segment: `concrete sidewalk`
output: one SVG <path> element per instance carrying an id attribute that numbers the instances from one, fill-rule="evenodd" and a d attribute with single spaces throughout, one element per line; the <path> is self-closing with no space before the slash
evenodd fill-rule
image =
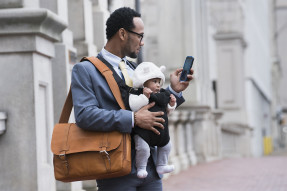
<path id="1" fill-rule="evenodd" d="M 246 158 L 226 159 L 203 164 L 199 164 L 190 168 L 186 171 L 180 173 L 176 175 L 172 175 L 167 179 L 163 181 L 163 190 L 166 191 L 287 191 L 287 154 L 282 155 L 261 157 L 259 158 Z"/>

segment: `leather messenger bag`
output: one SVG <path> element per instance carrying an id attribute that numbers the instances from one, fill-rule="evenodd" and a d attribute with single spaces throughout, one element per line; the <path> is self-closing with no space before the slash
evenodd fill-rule
<path id="1" fill-rule="evenodd" d="M 51 144 L 51 149 L 54 155 L 53 164 L 54 162 L 54 171 L 55 179 L 60 181 L 67 182 L 86 180 L 110 178 L 123 176 L 129 174 L 131 170 L 131 138 L 129 133 L 121 133 L 117 131 L 109 132 L 103 132 L 87 131 L 80 128 L 74 123 L 68 123 L 69 117 L 73 106 L 72 99 L 71 88 L 70 90 L 63 108 L 59 122 L 54 127 Z M 91 61 L 105 78 L 115 98 L 122 109 L 125 109 L 118 85 L 113 77 L 112 72 L 105 64 L 95 57 L 88 57 L 81 59 Z"/>

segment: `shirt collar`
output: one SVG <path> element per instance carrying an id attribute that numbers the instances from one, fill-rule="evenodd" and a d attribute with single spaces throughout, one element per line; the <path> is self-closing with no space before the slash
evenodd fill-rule
<path id="1" fill-rule="evenodd" d="M 127 59 L 125 58 L 127 57 L 121 58 L 111 53 L 104 48 L 103 48 L 100 53 L 106 61 L 112 65 L 114 67 L 118 67 L 121 60 L 124 60 L 126 62 Z"/>

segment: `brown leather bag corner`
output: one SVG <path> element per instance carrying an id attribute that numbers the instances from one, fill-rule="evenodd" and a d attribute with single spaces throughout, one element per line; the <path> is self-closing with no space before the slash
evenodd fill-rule
<path id="1" fill-rule="evenodd" d="M 131 138 L 129 133 L 121 133 L 117 131 L 109 132 L 103 132 L 87 131 L 80 128 L 74 123 L 67 123 L 73 106 L 71 90 L 70 90 L 63 108 L 59 122 L 54 127 L 51 144 L 51 149 L 54 155 L 54 160 L 53 158 L 55 179 L 61 181 L 66 182 L 86 180 L 110 178 L 123 176 L 129 174 L 131 170 Z M 112 75 L 112 71 L 98 59 L 94 57 L 82 58 L 93 63 L 106 79 L 112 92 L 121 108 L 125 109 L 118 86 Z"/>

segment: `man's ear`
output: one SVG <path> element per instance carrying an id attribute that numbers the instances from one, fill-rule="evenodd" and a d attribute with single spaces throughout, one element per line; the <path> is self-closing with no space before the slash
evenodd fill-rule
<path id="1" fill-rule="evenodd" d="M 120 28 L 118 32 L 118 34 L 121 40 L 125 40 L 126 36 L 127 35 L 125 30 L 122 28 Z"/>

